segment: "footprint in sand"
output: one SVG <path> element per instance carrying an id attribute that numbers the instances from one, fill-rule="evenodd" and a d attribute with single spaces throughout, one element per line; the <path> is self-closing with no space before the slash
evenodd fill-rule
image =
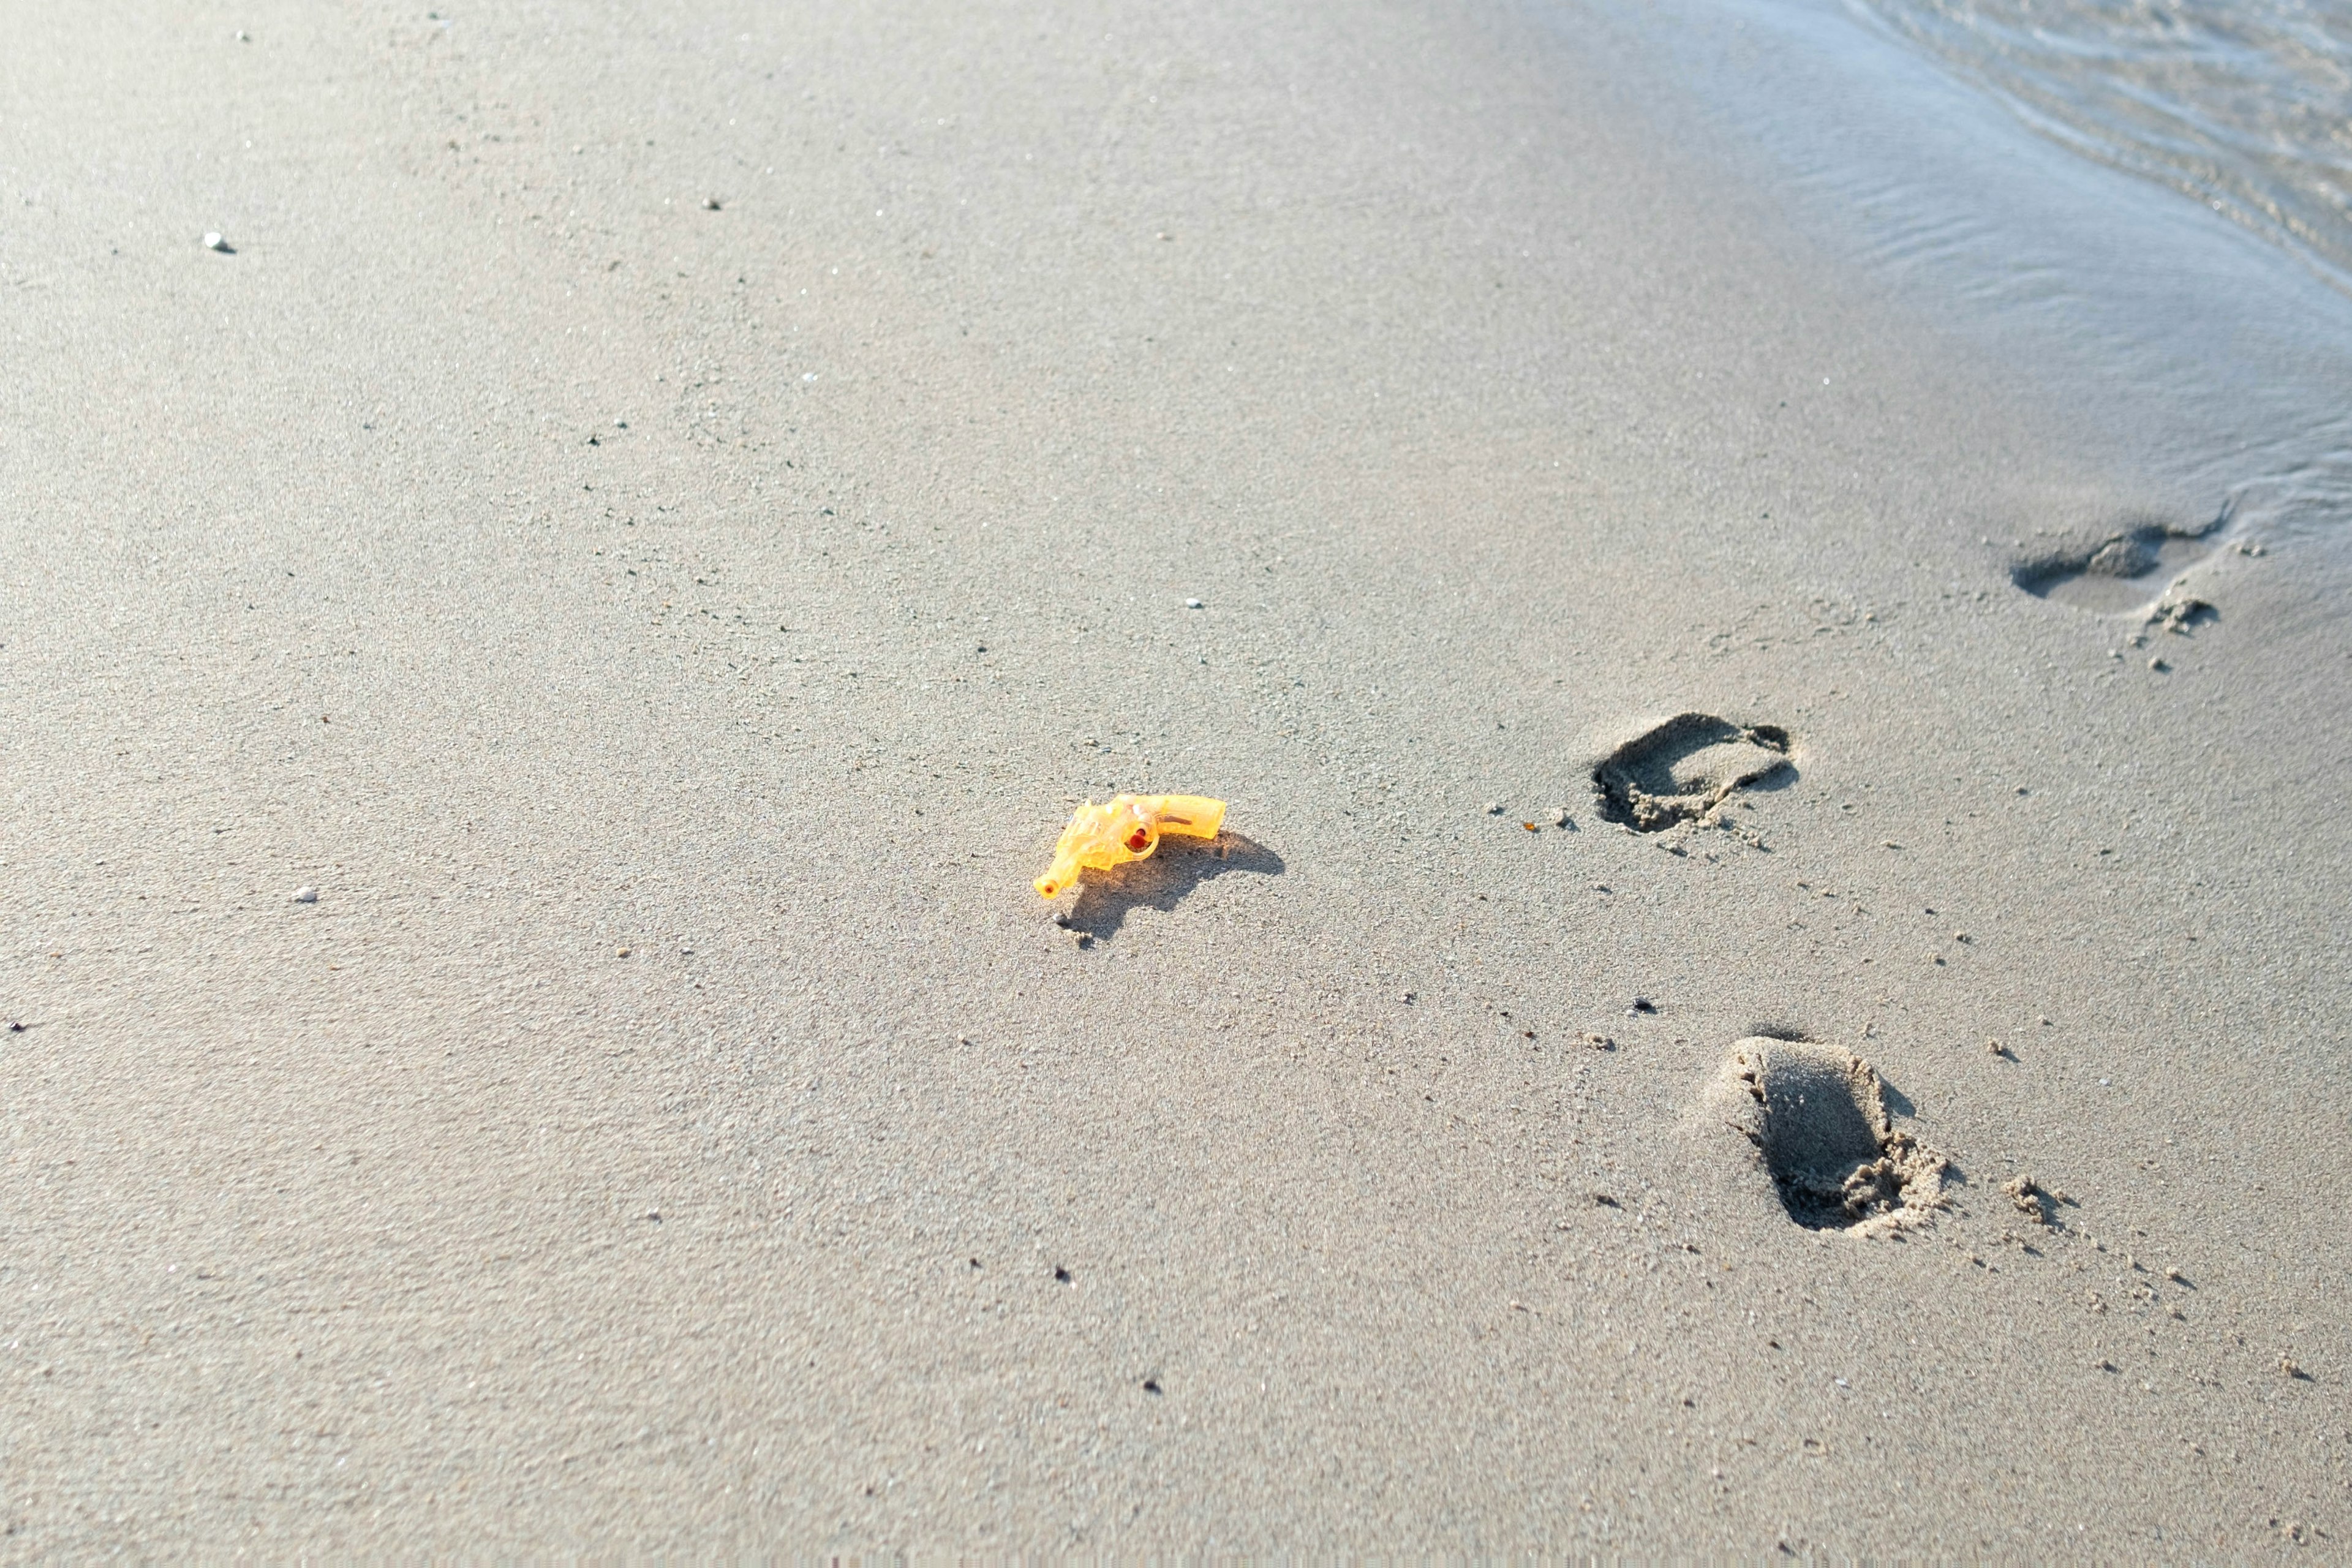
<path id="1" fill-rule="evenodd" d="M 1744 727 L 1714 716 L 1692 712 L 1672 718 L 1612 751 L 1592 772 L 1602 817 L 1644 833 L 1656 833 L 1713 812 L 1738 789 L 1790 767 L 1790 740 L 1785 729 L 1769 725 Z"/>
<path id="2" fill-rule="evenodd" d="M 1940 1207 L 1947 1158 L 1894 1127 L 1885 1108 L 1883 1081 L 1868 1063 L 1835 1045 L 1754 1036 L 1736 1042 L 1713 1097 L 1726 1121 L 1756 1147 L 1790 1219 L 1811 1230 L 1839 1229 L 1869 1235 L 1917 1225 Z"/>
<path id="3" fill-rule="evenodd" d="M 2095 614 L 2121 614 L 2142 608 L 2156 601 L 2184 569 L 2212 552 L 2216 546 L 2212 535 L 2227 521 L 2226 517 L 2194 531 L 2156 522 L 2137 523 L 2114 533 L 2092 549 L 2025 561 L 2012 569 L 2012 582 L 2024 592 Z"/>

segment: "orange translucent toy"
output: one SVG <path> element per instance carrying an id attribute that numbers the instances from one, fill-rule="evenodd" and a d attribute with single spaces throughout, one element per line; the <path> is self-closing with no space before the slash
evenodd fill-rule
<path id="1" fill-rule="evenodd" d="M 1226 807 L 1224 801 L 1191 795 L 1139 795 L 1121 794 L 1105 805 L 1089 801 L 1078 809 L 1058 841 L 1051 868 L 1034 883 L 1040 895 L 1051 900 L 1075 883 L 1081 868 L 1108 869 L 1152 855 L 1164 833 L 1210 839 L 1217 837 Z"/>

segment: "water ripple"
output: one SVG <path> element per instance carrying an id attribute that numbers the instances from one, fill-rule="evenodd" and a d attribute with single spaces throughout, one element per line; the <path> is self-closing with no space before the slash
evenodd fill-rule
<path id="1" fill-rule="evenodd" d="M 2301 0 L 1853 0 L 1858 7 L 1992 92 L 2035 129 L 2086 156 L 2174 187 L 2301 257 L 2334 286 L 2352 294 L 2352 6 Z"/>

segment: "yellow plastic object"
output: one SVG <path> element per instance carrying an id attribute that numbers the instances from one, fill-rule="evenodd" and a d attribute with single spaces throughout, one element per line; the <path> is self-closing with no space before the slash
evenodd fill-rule
<path id="1" fill-rule="evenodd" d="M 1058 841 L 1051 868 L 1034 883 L 1040 895 L 1052 900 L 1077 880 L 1080 868 L 1107 869 L 1151 856 L 1164 834 L 1214 839 L 1219 832 L 1227 804 L 1221 800 L 1190 795 L 1139 795 L 1122 794 L 1105 805 L 1089 801 L 1077 810 Z"/>

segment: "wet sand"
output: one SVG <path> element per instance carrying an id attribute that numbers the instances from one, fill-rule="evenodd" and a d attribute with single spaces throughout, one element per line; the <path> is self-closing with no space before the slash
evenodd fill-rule
<path id="1" fill-rule="evenodd" d="M 2017 587 L 2128 528 L 2196 532 L 2221 510 L 2204 459 L 2165 465 L 2105 405 L 1859 280 L 1771 189 L 1657 140 L 1602 44 L 1528 12 L 1343 4 L 1287 11 L 1077 6 L 974 23 L 964 9 L 624 11 L 126 7 L 20 17 L 0 71 L 12 115 L 0 242 L 0 1522 L 8 1552 L 1568 1551 L 2258 1556 L 2352 1533 L 2344 952 L 2352 672 L 2340 541 L 2233 524 L 2185 565 L 2179 630 Z M 1803 1063 L 1867 1060 L 1839 1136 L 1899 1134 L 1936 1202 L 1812 1229 L 1725 1085 L 1794 1037 Z M 1127 788 L 1224 797 L 1227 838 L 1090 882 L 1057 925 L 1031 887 L 1072 806 Z M 1713 758 L 1635 748 L 1619 769 L 1659 798 L 1762 771 L 1657 833 L 1608 820 L 1595 769 L 1680 713 L 1724 720 Z"/>

